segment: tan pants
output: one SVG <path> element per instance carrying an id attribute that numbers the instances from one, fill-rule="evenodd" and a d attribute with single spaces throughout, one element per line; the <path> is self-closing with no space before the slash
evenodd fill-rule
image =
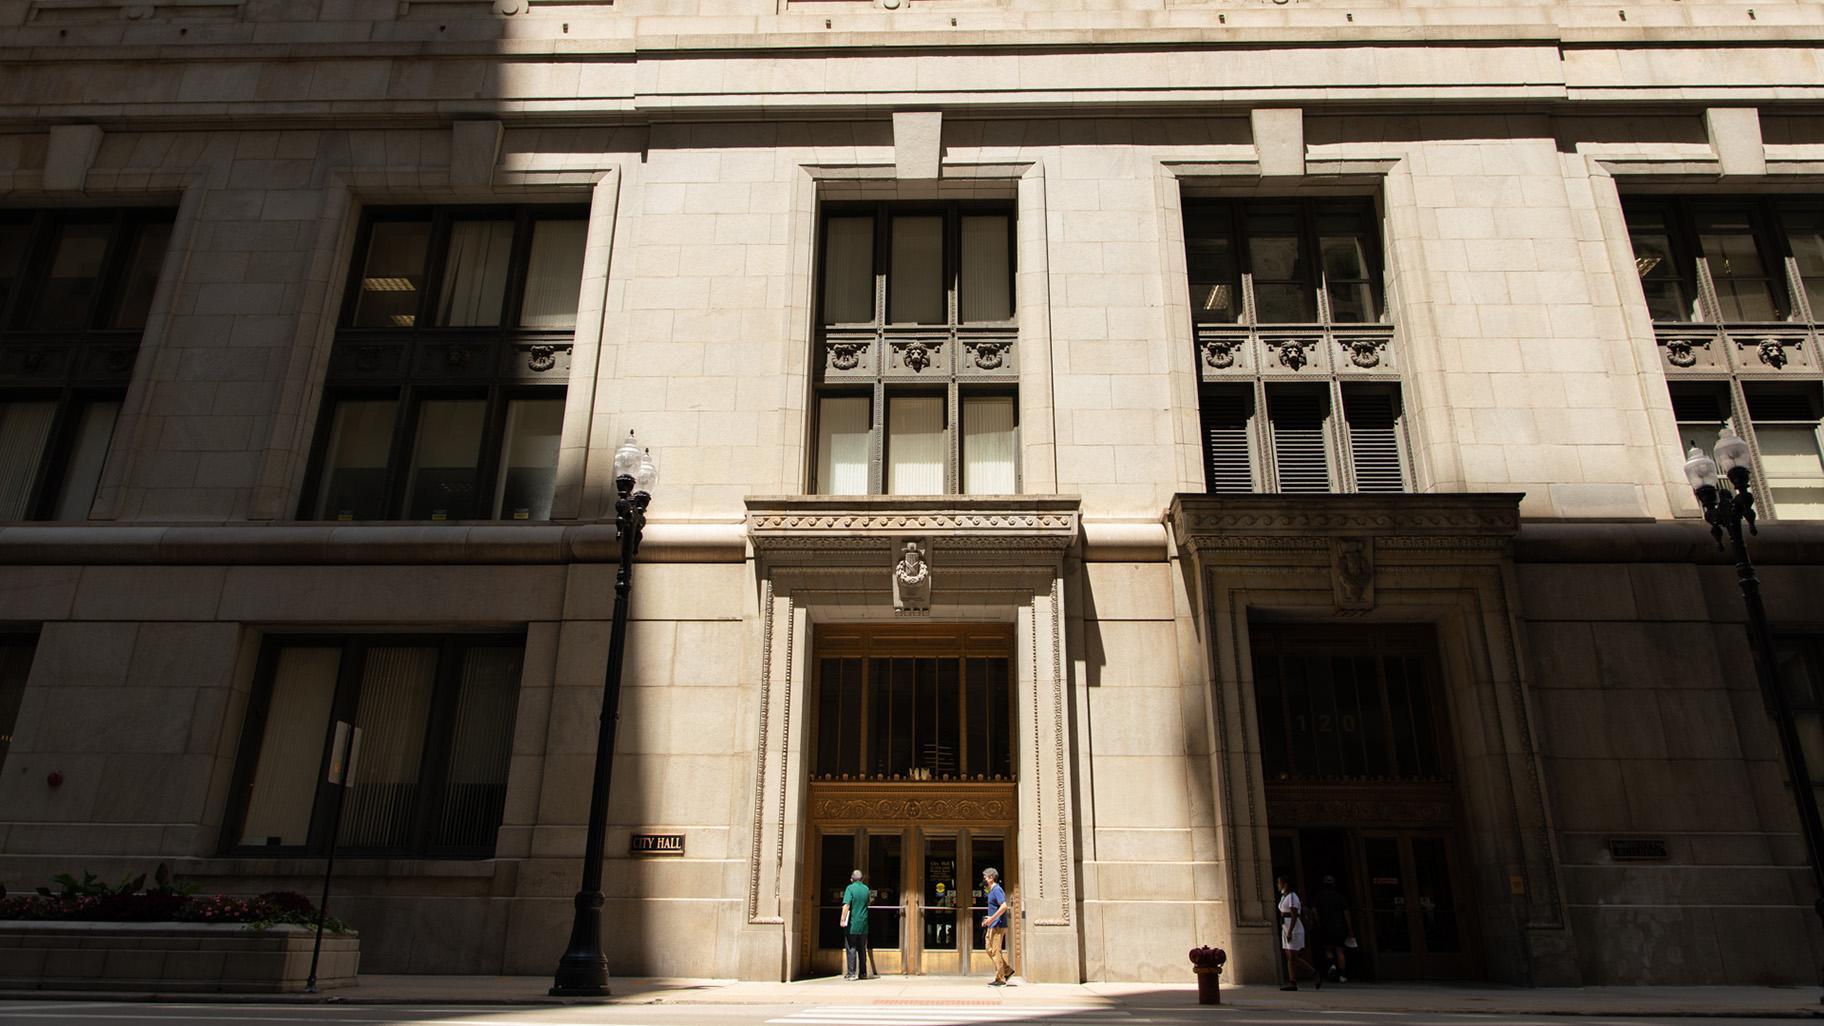
<path id="1" fill-rule="evenodd" d="M 1013 970 L 1005 955 L 1005 947 L 1008 931 L 1007 927 L 995 927 L 987 929 L 986 946 L 988 955 L 995 967 L 997 980 L 1004 981 L 1013 976 Z"/>

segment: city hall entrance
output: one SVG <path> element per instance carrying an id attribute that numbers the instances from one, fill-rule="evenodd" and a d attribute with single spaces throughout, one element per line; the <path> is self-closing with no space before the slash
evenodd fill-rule
<path id="1" fill-rule="evenodd" d="M 1383 980 L 1472 978 L 1480 973 L 1473 917 L 1466 905 L 1470 892 L 1458 837 L 1458 803 L 1443 688 L 1432 633 L 1416 627 L 1348 627 L 1255 623 L 1251 635 L 1273 874 L 1286 876 L 1308 909 L 1327 888 L 1340 893 L 1357 949 L 1344 949 L 1348 976 Z M 1312 961 L 1321 964 L 1326 930 L 1321 918 L 1306 932 Z"/>
<path id="2" fill-rule="evenodd" d="M 993 974 L 980 921 L 988 911 L 981 883 L 983 868 L 997 868 L 1011 900 L 1017 903 L 1014 724 L 1010 624 L 818 625 L 814 640 L 809 802 L 802 964 L 811 975 L 842 972 L 841 897 L 853 870 L 862 869 L 870 892 L 868 934 L 875 970 L 882 974 Z"/>

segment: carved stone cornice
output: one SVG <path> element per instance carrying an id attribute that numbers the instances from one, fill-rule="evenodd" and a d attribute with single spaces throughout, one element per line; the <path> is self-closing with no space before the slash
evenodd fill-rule
<path id="1" fill-rule="evenodd" d="M 1056 560 L 1077 541 L 1080 530 L 1080 501 L 1076 496 L 1026 495 L 985 497 L 949 496 L 824 496 L 748 497 L 746 529 L 756 555 L 773 564 L 845 565 L 863 561 L 876 564 L 906 538 L 928 539 L 932 559 L 941 561 L 947 553 L 972 560 L 990 556 L 1022 562 Z"/>
<path id="2" fill-rule="evenodd" d="M 1504 553 L 1519 530 L 1518 493 L 1466 493 L 1414 495 L 1252 495 L 1230 496 L 1181 494 L 1174 497 L 1169 515 L 1179 547 L 1204 560 L 1279 554 L 1288 562 L 1300 561 L 1294 553 L 1308 553 L 1306 559 L 1330 548 L 1330 539 L 1387 539 L 1382 551 L 1418 550 L 1425 554 L 1454 549 L 1494 556 Z"/>

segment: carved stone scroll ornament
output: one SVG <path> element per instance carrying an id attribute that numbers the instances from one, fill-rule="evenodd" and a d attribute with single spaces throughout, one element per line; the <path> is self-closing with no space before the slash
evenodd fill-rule
<path id="1" fill-rule="evenodd" d="M 1378 366 L 1381 362 L 1381 352 L 1385 345 L 1385 339 L 1365 337 L 1344 340 L 1343 345 L 1347 348 L 1351 362 L 1356 366 L 1364 369 Z"/>
<path id="2" fill-rule="evenodd" d="M 1667 362 L 1674 367 L 1683 368 L 1689 368 L 1695 365 L 1698 360 L 1693 340 L 1685 338 L 1668 339 L 1664 344 Z"/>
<path id="3" fill-rule="evenodd" d="M 977 368 L 985 370 L 994 370 L 1003 366 L 1011 344 L 1011 340 L 983 340 L 969 344 L 972 355 L 972 361 Z"/>
<path id="4" fill-rule="evenodd" d="M 1206 364 L 1215 369 L 1227 369 L 1235 366 L 1239 344 L 1238 340 L 1223 338 L 1207 339 L 1202 342 L 1203 357 Z"/>
<path id="5" fill-rule="evenodd" d="M 866 351 L 869 344 L 865 341 L 833 341 L 828 344 L 829 363 L 832 368 L 839 370 L 853 370 L 860 365 L 862 356 Z"/>
<path id="6" fill-rule="evenodd" d="M 929 610 L 932 584 L 930 568 L 918 543 L 907 541 L 892 574 L 895 609 L 899 612 L 923 612 Z"/>

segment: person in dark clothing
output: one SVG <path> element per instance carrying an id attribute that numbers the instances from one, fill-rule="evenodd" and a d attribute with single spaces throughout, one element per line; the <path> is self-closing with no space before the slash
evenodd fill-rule
<path id="1" fill-rule="evenodd" d="M 1353 933 L 1347 898 L 1337 889 L 1335 876 L 1324 875 L 1320 889 L 1310 897 L 1312 910 L 1315 914 L 1318 947 L 1329 964 L 1328 972 L 1337 982 L 1347 982 L 1346 969 L 1347 940 Z"/>

